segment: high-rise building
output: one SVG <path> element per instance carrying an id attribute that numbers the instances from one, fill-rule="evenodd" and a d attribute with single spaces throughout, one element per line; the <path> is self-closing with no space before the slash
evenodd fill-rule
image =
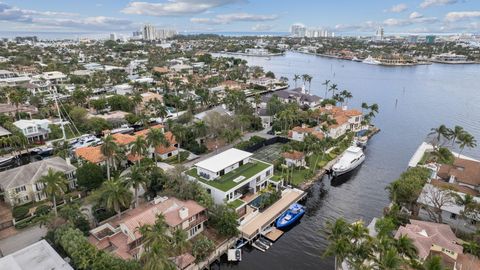
<path id="1" fill-rule="evenodd" d="M 426 36 L 426 43 L 429 44 L 434 44 L 436 39 L 436 36 L 434 35 L 430 35 Z"/>
<path id="2" fill-rule="evenodd" d="M 293 24 L 290 28 L 290 32 L 293 37 L 305 37 L 306 35 L 306 27 L 304 25 L 300 24 Z"/>
<path id="3" fill-rule="evenodd" d="M 376 40 L 384 40 L 384 28 L 380 26 L 377 30 L 376 33 Z"/>
<path id="4" fill-rule="evenodd" d="M 110 36 L 110 40 L 116 41 L 117 40 L 117 36 L 116 33 L 111 33 Z"/>
<path id="5" fill-rule="evenodd" d="M 146 24 L 143 28 L 143 39 L 151 41 L 156 39 L 156 32 L 157 32 L 156 28 L 152 25 Z"/>

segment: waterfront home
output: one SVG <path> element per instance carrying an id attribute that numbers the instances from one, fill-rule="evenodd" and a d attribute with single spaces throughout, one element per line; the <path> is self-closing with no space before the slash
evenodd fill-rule
<path id="1" fill-rule="evenodd" d="M 294 151 L 290 152 L 286 152 L 282 153 L 282 157 L 285 159 L 284 164 L 289 167 L 302 167 L 306 166 L 305 154 L 302 152 L 297 151 Z"/>
<path id="2" fill-rule="evenodd" d="M 27 203 L 33 201 L 41 201 L 47 198 L 44 192 L 44 185 L 38 182 L 41 177 L 47 174 L 50 168 L 56 171 L 63 172 L 69 183 L 68 188 L 73 190 L 76 186 L 76 167 L 59 157 L 55 157 L 35 162 L 1 172 L 0 173 L 0 189 L 3 194 L 3 200 L 12 206 Z"/>
<path id="3" fill-rule="evenodd" d="M 406 224 L 405 226 L 400 226 L 395 235 L 396 240 L 402 236 L 406 236 L 412 240 L 415 247 L 416 247 L 419 258 L 423 261 L 432 256 L 439 256 L 442 260 L 442 264 L 446 269 L 465 270 L 469 270 L 480 269 L 480 260 L 471 255 L 463 253 L 462 240 L 457 238 L 449 225 L 416 220 L 410 220 L 410 224 Z"/>
<path id="4" fill-rule="evenodd" d="M 4 128 L 5 127 L 0 126 L 0 138 L 5 137 L 7 137 L 11 135 L 11 132 Z"/>
<path id="5" fill-rule="evenodd" d="M 472 189 L 480 193 L 480 161 L 468 158 L 458 158 L 458 157 L 454 159 L 453 164 L 441 164 L 436 175 L 439 178 L 449 183 L 456 184 Z"/>
<path id="6" fill-rule="evenodd" d="M 13 125 L 20 129 L 24 135 L 28 140 L 32 142 L 43 141 L 47 139 L 48 135 L 51 131 L 49 125 L 53 123 L 47 119 L 32 119 L 30 120 L 19 120 L 14 122 Z"/>
<path id="7" fill-rule="evenodd" d="M 52 93 L 56 91 L 56 89 L 55 85 L 47 81 L 40 81 L 42 80 L 34 81 L 33 80 L 30 82 L 22 85 L 22 87 L 27 89 L 32 95 L 44 94 L 49 97 Z"/>
<path id="8" fill-rule="evenodd" d="M 196 202 L 191 200 L 185 201 L 172 197 L 157 197 L 152 201 L 138 206 L 123 213 L 121 217 L 116 216 L 109 219 L 101 225 L 90 231 L 89 242 L 99 249 L 110 253 L 123 259 L 139 259 L 143 251 L 142 246 L 142 236 L 140 233 L 139 228 L 144 225 L 154 225 L 158 215 L 163 215 L 168 226 L 168 234 L 172 234 L 176 230 L 184 230 L 187 234 L 188 240 L 200 234 L 204 229 L 204 224 L 207 220 L 206 209 Z"/>
<path id="9" fill-rule="evenodd" d="M 262 127 L 265 129 L 272 127 L 274 118 L 275 117 L 269 114 L 267 109 L 262 108 L 258 109 L 258 108 L 256 109 L 258 113 L 257 114 L 261 119 L 262 123 Z"/>
<path id="10" fill-rule="evenodd" d="M 75 153 L 75 157 L 81 162 L 86 161 L 99 165 L 106 165 L 106 157 L 102 154 L 101 150 L 101 146 L 86 146 L 88 147 L 84 147 L 76 148 L 74 152 Z"/>
<path id="11" fill-rule="evenodd" d="M 276 79 L 268 77 L 262 77 L 258 78 L 252 78 L 247 81 L 248 84 L 256 85 L 268 88 L 274 85 L 277 81 Z"/>
<path id="12" fill-rule="evenodd" d="M 313 117 L 320 119 L 324 114 L 330 119 L 334 120 L 334 123 L 327 125 L 327 136 L 333 138 L 337 138 L 343 135 L 348 131 L 356 132 L 362 129 L 362 125 L 363 117 L 362 112 L 355 109 L 349 109 L 348 110 L 346 106 L 340 107 L 330 105 L 332 104 L 328 104 L 324 107 L 316 109 L 313 113 Z"/>
<path id="13" fill-rule="evenodd" d="M 16 116 L 15 115 L 17 111 L 19 112 L 26 113 L 31 117 L 32 114 L 34 114 L 38 113 L 38 109 L 35 107 L 31 105 L 24 105 L 20 104 L 18 108 L 15 105 L 11 104 L 4 103 L 0 103 L 0 114 L 7 114 L 12 116 Z"/>
<path id="14" fill-rule="evenodd" d="M 314 136 L 321 140 L 325 137 L 322 131 L 320 126 L 317 126 L 313 128 L 304 124 L 301 126 L 297 126 L 293 128 L 289 132 L 287 136 L 293 140 L 303 142 L 306 136 L 309 135 Z"/>
<path id="15" fill-rule="evenodd" d="M 279 99 L 285 103 L 296 103 L 301 106 L 311 108 L 317 107 L 321 104 L 322 98 L 318 96 L 311 94 L 306 89 L 304 84 L 302 87 L 292 89 L 282 90 L 277 91 L 272 95 L 276 95 Z"/>
<path id="16" fill-rule="evenodd" d="M 271 180 L 273 173 L 273 165 L 253 158 L 251 153 L 234 148 L 232 148 L 195 164 L 193 168 L 187 171 L 186 174 L 190 180 L 195 181 L 202 185 L 213 198 L 216 204 L 232 203 L 236 205 L 244 204 L 241 198 L 250 194 L 255 194 L 261 190 L 265 189 L 269 183 L 276 185 L 278 181 Z"/>
<path id="17" fill-rule="evenodd" d="M 29 269 L 42 270 L 74 270 L 49 244 L 46 240 L 40 240 L 13 253 L 9 254 L 4 257 L 0 258 L 1 269 L 10 270 L 25 270 Z"/>

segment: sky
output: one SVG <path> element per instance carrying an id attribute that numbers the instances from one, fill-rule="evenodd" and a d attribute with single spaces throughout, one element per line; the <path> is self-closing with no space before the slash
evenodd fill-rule
<path id="1" fill-rule="evenodd" d="M 159 27 L 172 28 L 180 32 L 287 32 L 292 24 L 299 23 L 312 28 L 324 28 L 339 34 L 355 34 L 374 33 L 379 26 L 384 27 L 386 33 L 480 33 L 480 0 L 292 0 L 142 0 L 138 1 L 118 0 L 0 0 L 0 31 L 25 32 L 75 32 L 128 33 L 140 29 L 142 25 L 148 23 Z"/>

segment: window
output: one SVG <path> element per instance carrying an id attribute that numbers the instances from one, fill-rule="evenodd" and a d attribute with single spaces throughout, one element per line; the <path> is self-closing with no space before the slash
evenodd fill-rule
<path id="1" fill-rule="evenodd" d="M 267 178 L 271 173 L 271 171 L 269 169 L 266 173 Z"/>
<path id="2" fill-rule="evenodd" d="M 458 216 L 454 213 L 451 213 L 450 219 L 451 218 L 452 219 L 456 219 L 457 217 Z"/>
<path id="3" fill-rule="evenodd" d="M 239 166 L 242 166 L 244 164 L 243 160 L 239 162 Z"/>
<path id="4" fill-rule="evenodd" d="M 18 193 L 24 191 L 26 191 L 26 187 L 25 186 L 22 186 L 15 188 L 15 192 Z"/>

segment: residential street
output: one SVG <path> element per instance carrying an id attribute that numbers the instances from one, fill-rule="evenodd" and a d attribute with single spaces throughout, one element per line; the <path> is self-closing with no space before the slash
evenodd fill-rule
<path id="1" fill-rule="evenodd" d="M 47 232 L 47 228 L 45 226 L 41 228 L 37 225 L 30 228 L 21 231 L 17 234 L 5 239 L 0 240 L 0 253 L 4 256 L 12 253 L 19 250 L 40 240 L 45 236 Z"/>

